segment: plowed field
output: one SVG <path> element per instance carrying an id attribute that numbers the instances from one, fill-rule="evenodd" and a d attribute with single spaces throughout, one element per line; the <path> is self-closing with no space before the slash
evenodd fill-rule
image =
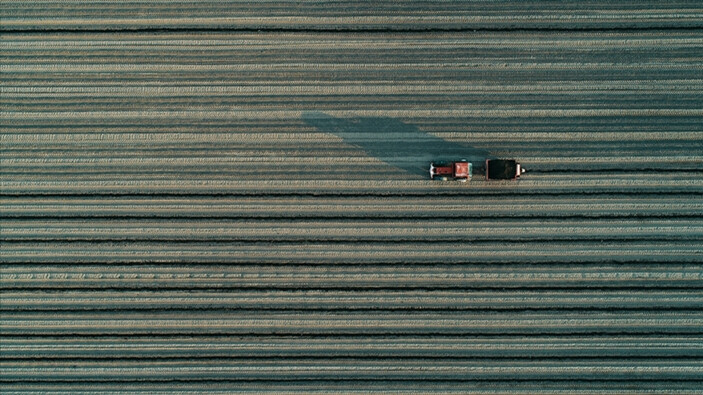
<path id="1" fill-rule="evenodd" d="M 314 1 L 129 1 L 6 1 L 0 8 L 1 299 L 0 382 L 4 393 L 53 392 L 173 393 L 179 391 L 290 393 L 699 393 L 703 387 L 703 11 L 698 1 L 377 2 L 374 6 Z M 473 179 L 467 183 L 430 181 L 429 162 L 460 159 L 474 163 Z M 515 158 L 528 170 L 519 181 L 485 181 L 481 168 L 487 158 Z"/>

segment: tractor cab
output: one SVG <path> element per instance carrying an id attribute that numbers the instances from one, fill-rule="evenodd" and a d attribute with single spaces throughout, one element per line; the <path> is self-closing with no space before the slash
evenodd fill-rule
<path id="1" fill-rule="evenodd" d="M 442 180 L 447 180 L 451 178 L 458 181 L 465 182 L 471 178 L 472 165 L 467 161 L 463 160 L 447 163 L 431 163 L 429 171 L 431 179 L 438 178 Z"/>

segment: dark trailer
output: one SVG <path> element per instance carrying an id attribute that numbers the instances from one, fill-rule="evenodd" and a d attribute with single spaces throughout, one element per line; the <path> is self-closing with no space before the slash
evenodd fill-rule
<path id="1" fill-rule="evenodd" d="M 486 162 L 486 180 L 516 180 L 525 171 L 516 160 L 493 159 L 488 159 Z"/>

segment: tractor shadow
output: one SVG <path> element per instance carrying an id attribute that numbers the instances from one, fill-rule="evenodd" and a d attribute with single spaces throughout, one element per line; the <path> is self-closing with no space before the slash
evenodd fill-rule
<path id="1" fill-rule="evenodd" d="M 368 155 L 411 174 L 420 176 L 427 177 L 430 162 L 451 161 L 465 159 L 472 163 L 474 173 L 479 173 L 485 164 L 485 160 L 495 158 L 488 151 L 445 140 L 420 130 L 416 126 L 404 123 L 396 119 L 382 117 L 336 118 L 322 112 L 312 111 L 301 114 L 304 122 L 322 132 L 333 134 L 343 139 L 345 143 L 355 146 L 362 150 Z"/>

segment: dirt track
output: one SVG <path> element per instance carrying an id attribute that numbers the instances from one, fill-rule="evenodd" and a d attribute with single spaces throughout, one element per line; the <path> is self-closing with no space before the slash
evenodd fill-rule
<path id="1" fill-rule="evenodd" d="M 698 393 L 703 386 L 703 34 L 703 10 L 697 2 L 513 2 L 378 3 L 373 11 L 354 5 L 310 3 L 208 1 L 191 4 L 163 1 L 123 3 L 56 1 L 13 3 L 1 8 L 0 152 L 2 209 L 0 383 L 6 392 L 97 391 L 135 392 L 212 391 L 406 393 Z M 475 175 L 467 184 L 431 182 L 426 174 L 430 161 L 465 158 L 474 163 Z M 515 157 L 529 170 L 519 182 L 485 182 L 479 168 L 486 158 Z"/>

